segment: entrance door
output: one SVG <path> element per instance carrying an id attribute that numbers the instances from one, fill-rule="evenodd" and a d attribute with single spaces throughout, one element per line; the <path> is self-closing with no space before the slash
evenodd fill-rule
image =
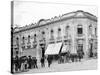
<path id="1" fill-rule="evenodd" d="M 78 49 L 79 51 L 83 51 L 83 44 L 78 44 Z"/>
<path id="2" fill-rule="evenodd" d="M 44 57 L 45 57 L 45 44 L 40 44 L 41 50 L 41 56 Z"/>
<path id="3" fill-rule="evenodd" d="M 89 42 L 89 57 L 93 57 L 93 39 L 90 39 Z"/>
<path id="4" fill-rule="evenodd" d="M 90 57 L 93 57 L 93 43 L 90 43 L 90 55 L 89 53 Z"/>
<path id="5" fill-rule="evenodd" d="M 84 53 L 83 46 L 83 40 L 81 39 L 80 38 L 77 42 L 77 51 L 78 55 L 79 55 L 83 58 Z"/>

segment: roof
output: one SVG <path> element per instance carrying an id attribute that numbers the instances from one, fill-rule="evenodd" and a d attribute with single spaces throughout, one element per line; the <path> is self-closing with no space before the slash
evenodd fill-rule
<path id="1" fill-rule="evenodd" d="M 59 17 L 55 16 L 54 18 L 48 19 L 40 19 L 37 23 L 33 24 L 27 25 L 23 27 L 16 28 L 14 31 L 14 33 L 18 32 L 23 31 L 37 27 L 39 27 L 43 25 L 45 25 L 56 22 L 60 20 L 74 18 L 87 18 L 97 22 L 97 17 L 92 14 L 91 14 L 87 12 L 81 11 L 83 10 L 79 10 L 77 11 L 68 13 L 61 15 L 63 16 L 57 16 Z"/>

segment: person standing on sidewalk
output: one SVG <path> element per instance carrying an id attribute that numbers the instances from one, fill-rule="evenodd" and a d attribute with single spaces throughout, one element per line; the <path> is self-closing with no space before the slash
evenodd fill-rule
<path id="1" fill-rule="evenodd" d="M 45 67 L 45 62 L 44 64 L 45 60 L 43 56 L 40 61 L 41 61 L 41 67 Z"/>
<path id="2" fill-rule="evenodd" d="M 52 62 L 51 56 L 48 56 L 47 60 L 48 62 L 48 66 L 49 68 Z"/>

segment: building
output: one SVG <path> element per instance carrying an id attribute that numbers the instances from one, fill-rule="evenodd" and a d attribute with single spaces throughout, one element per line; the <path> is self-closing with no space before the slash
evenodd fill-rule
<path id="1" fill-rule="evenodd" d="M 84 58 L 85 58 L 89 57 L 91 52 L 92 52 L 94 56 L 97 52 L 97 17 L 87 12 L 81 11 L 83 10 L 79 10 L 77 11 L 68 13 L 58 17 L 54 16 L 56 17 L 49 19 L 42 19 L 38 21 L 38 23 L 33 24 L 22 27 L 15 28 L 13 34 L 13 55 L 17 55 L 21 56 L 24 55 L 28 55 L 37 56 L 35 57 L 40 58 L 44 56 L 45 54 L 45 52 L 48 47 L 48 45 L 52 44 L 56 44 L 60 42 L 64 44 L 62 45 L 67 47 L 66 50 L 69 50 L 72 54 L 77 52 L 78 48 L 79 49 L 83 50 L 84 54 Z"/>

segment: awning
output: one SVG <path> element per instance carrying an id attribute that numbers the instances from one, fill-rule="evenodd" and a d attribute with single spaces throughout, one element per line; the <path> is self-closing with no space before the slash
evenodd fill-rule
<path id="1" fill-rule="evenodd" d="M 68 52 L 69 48 L 68 45 L 64 45 L 62 48 L 61 53 L 63 53 Z"/>
<path id="2" fill-rule="evenodd" d="M 45 55 L 51 55 L 58 54 L 62 45 L 62 42 L 59 43 L 49 44 L 45 52 Z"/>

